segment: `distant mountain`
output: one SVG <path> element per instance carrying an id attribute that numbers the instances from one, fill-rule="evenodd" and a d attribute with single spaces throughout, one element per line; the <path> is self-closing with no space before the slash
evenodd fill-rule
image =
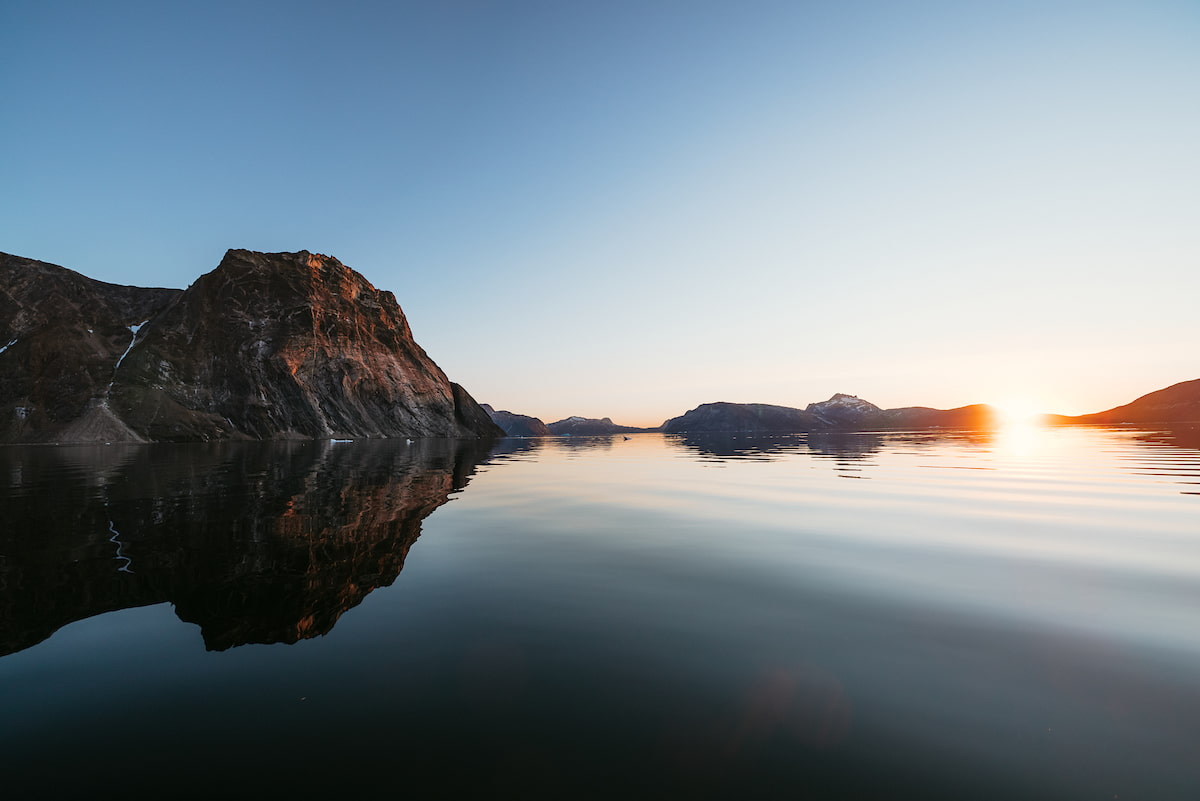
<path id="1" fill-rule="evenodd" d="M 507 411 L 498 411 L 487 404 L 481 404 L 481 408 L 487 413 L 491 420 L 501 428 L 508 437 L 528 437 L 549 436 L 553 434 L 543 421 L 538 418 L 514 413 Z"/>
<path id="2" fill-rule="evenodd" d="M 828 401 L 809 404 L 804 410 L 824 426 L 831 428 L 855 428 L 870 424 L 878 419 L 883 410 L 875 405 L 856 396 L 839 393 L 835 393 Z"/>
<path id="3" fill-rule="evenodd" d="M 823 426 L 818 418 L 808 411 L 776 405 L 717 402 L 704 404 L 680 416 L 665 421 L 661 430 L 670 433 L 706 433 L 729 432 L 786 433 L 810 431 Z"/>
<path id="4" fill-rule="evenodd" d="M 550 432 L 557 436 L 588 436 L 643 432 L 657 430 L 653 428 L 642 428 L 618 425 L 609 418 L 596 419 L 573 416 L 551 423 L 547 426 Z"/>
<path id="5" fill-rule="evenodd" d="M 1200 421 L 1200 378 L 1179 383 L 1142 396 L 1128 404 L 1100 412 L 1078 416 L 1048 415 L 1048 422 L 1059 424 L 1118 424 L 1122 423 L 1143 424 L 1174 423 Z"/>
<path id="6" fill-rule="evenodd" d="M 1000 420 L 995 409 L 985 404 L 973 404 L 946 410 L 924 407 L 903 407 L 894 409 L 882 410 L 878 424 L 879 428 L 887 429 L 914 428 L 986 428 L 996 426 Z"/>
<path id="7" fill-rule="evenodd" d="M 816 431 L 855 431 L 879 429 L 950 427 L 960 428 L 985 427 L 995 423 L 994 411 L 990 407 L 978 405 L 942 410 L 923 407 L 912 407 L 884 410 L 869 402 L 852 395 L 837 393 L 826 401 L 810 404 L 804 409 L 763 404 L 715 403 L 704 404 L 663 424 L 662 430 L 671 433 L 714 433 L 735 432 L 758 433 L 798 433 Z"/>
<path id="8" fill-rule="evenodd" d="M 0 253 L 0 442 L 55 442 L 378 437 L 458 437 L 499 436 L 502 432 L 462 387 L 452 383 L 416 342 L 392 293 L 380 290 L 335 258 L 309 253 L 263 253 L 231 249 L 215 270 L 199 278 L 186 290 L 146 289 L 102 283 L 57 266 Z"/>

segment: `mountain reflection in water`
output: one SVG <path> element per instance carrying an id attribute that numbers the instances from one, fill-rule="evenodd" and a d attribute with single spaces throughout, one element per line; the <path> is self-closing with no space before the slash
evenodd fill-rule
<path id="1" fill-rule="evenodd" d="M 1192 430 L 1015 429 L 981 433 L 942 431 L 807 434 L 775 437 L 658 435 L 503 440 L 486 454 L 471 442 L 386 442 L 0 448 L 0 783 L 12 797 L 333 797 L 404 793 L 420 798 L 970 799 L 1195 801 L 1200 781 L 1200 638 L 1194 621 L 1200 605 L 1200 453 Z"/>
<path id="2" fill-rule="evenodd" d="M 487 455 L 487 447 L 471 440 L 422 440 L 405 447 L 371 441 L 347 445 L 325 442 L 202 445 L 0 448 L 0 474 L 9 480 L 0 514 L 0 656 L 30 647 L 70 622 L 121 609 L 171 601 L 180 620 L 199 625 L 207 650 L 221 650 L 248 643 L 291 643 L 327 633 L 342 615 L 375 589 L 390 585 L 401 571 L 409 549 L 419 536 L 423 519 L 465 486 L 477 462 Z"/>

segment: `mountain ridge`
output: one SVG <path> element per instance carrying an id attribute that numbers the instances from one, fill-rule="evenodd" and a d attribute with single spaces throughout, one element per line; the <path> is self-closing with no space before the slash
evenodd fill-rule
<path id="1" fill-rule="evenodd" d="M 804 433 L 814 431 L 844 431 L 880 429 L 948 427 L 986 427 L 997 423 L 996 411 L 985 405 L 975 405 L 943 410 L 921 407 L 906 407 L 886 410 L 853 395 L 836 392 L 829 400 L 810 404 L 805 409 L 767 404 L 750 404 L 722 402 L 705 404 L 664 422 L 659 429 L 668 433 L 714 433 L 737 432 L 768 433 Z"/>
<path id="2" fill-rule="evenodd" d="M 1200 378 L 1177 383 L 1141 396 L 1130 402 L 1104 411 L 1076 416 L 1045 415 L 1046 422 L 1059 425 L 1080 424 L 1145 424 L 1195 422 L 1200 421 Z"/>

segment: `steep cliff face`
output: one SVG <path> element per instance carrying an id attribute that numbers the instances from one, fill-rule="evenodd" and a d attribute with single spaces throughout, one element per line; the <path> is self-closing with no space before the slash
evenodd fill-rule
<path id="1" fill-rule="evenodd" d="M 0 358 L 13 360 L 11 386 L 0 386 L 0 403 L 8 407 L 8 425 L 0 433 L 6 441 L 198 440 L 339 437 L 492 437 L 502 434 L 465 390 L 452 384 L 415 341 L 396 299 L 334 258 L 305 252 L 268 254 L 231 249 L 218 267 L 185 290 L 146 290 L 102 284 L 53 266 L 5 256 L 9 269 L 0 276 L 0 336 L 14 342 Z M 44 272 L 66 288 L 58 293 L 28 288 Z M 55 312 L 65 292 L 74 299 L 65 318 Z"/>

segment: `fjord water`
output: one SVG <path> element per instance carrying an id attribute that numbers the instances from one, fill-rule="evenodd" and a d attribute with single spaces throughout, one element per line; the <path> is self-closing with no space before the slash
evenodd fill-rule
<path id="1" fill-rule="evenodd" d="M 1200 783 L 1200 449 L 1189 432 L 1020 428 L 990 432 L 695 437 L 648 434 L 613 438 L 506 440 L 490 451 L 467 442 L 378 442 L 3 448 L 0 452 L 0 776 L 11 797 L 369 796 L 509 797 L 1195 799 Z"/>

